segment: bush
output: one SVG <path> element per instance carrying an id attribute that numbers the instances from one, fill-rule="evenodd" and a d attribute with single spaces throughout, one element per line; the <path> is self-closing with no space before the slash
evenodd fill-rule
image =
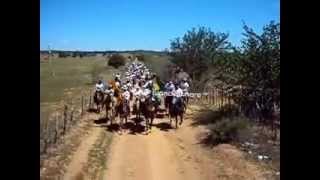
<path id="1" fill-rule="evenodd" d="M 109 66 L 113 66 L 115 68 L 119 68 L 117 67 L 123 66 L 125 65 L 125 61 L 126 61 L 125 57 L 119 54 L 114 54 L 116 55 L 112 55 L 109 60 L 108 63 Z"/>
<path id="2" fill-rule="evenodd" d="M 136 56 L 139 61 L 145 62 L 145 58 L 143 54 L 139 54 L 137 55 Z"/>
<path id="3" fill-rule="evenodd" d="M 59 58 L 65 58 L 71 55 L 69 54 L 71 53 L 65 52 L 59 52 L 58 55 Z"/>
<path id="4" fill-rule="evenodd" d="M 206 143 L 212 144 L 215 145 L 222 143 L 227 143 L 233 141 L 239 140 L 241 133 L 248 129 L 249 124 L 248 120 L 242 117 L 236 117 L 232 118 L 225 118 L 220 121 L 217 122 L 208 126 L 210 133 L 206 140 L 205 138 Z"/>

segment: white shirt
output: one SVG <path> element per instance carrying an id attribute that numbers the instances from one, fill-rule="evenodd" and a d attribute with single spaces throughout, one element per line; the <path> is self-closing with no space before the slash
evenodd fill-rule
<path id="1" fill-rule="evenodd" d="M 104 89 L 104 85 L 102 84 L 96 84 L 96 90 L 98 91 L 102 91 Z"/>
<path id="2" fill-rule="evenodd" d="M 130 82 L 125 85 L 129 88 L 133 87 L 132 86 L 132 84 Z"/>
<path id="3" fill-rule="evenodd" d="M 182 84 L 183 86 L 183 92 L 187 92 L 189 87 L 189 84 L 186 82 Z"/>
<path id="4" fill-rule="evenodd" d="M 175 87 L 174 84 L 169 84 L 169 90 L 170 92 L 175 91 Z"/>
<path id="5" fill-rule="evenodd" d="M 106 94 L 110 94 L 112 97 L 114 94 L 114 93 L 113 89 L 108 90 L 107 88 L 105 91 Z"/>
<path id="6" fill-rule="evenodd" d="M 137 90 L 135 89 L 133 93 L 135 97 L 139 98 L 142 94 L 143 93 L 141 89 L 140 88 Z"/>
<path id="7" fill-rule="evenodd" d="M 126 100 L 130 100 L 130 92 L 126 90 L 123 94 L 123 95 Z"/>
<path id="8" fill-rule="evenodd" d="M 177 97 L 182 97 L 183 96 L 183 92 L 181 88 L 179 88 L 175 91 L 174 92 L 174 96 Z"/>
<path id="9" fill-rule="evenodd" d="M 143 86 L 144 88 L 148 87 L 148 85 L 152 84 L 152 81 L 150 80 L 146 82 Z"/>
<path id="10" fill-rule="evenodd" d="M 147 89 L 144 89 L 143 93 L 141 94 L 146 97 L 151 94 L 151 90 Z"/>

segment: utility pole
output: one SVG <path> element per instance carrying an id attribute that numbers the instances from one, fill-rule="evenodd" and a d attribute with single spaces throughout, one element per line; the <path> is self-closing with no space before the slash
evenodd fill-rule
<path id="1" fill-rule="evenodd" d="M 51 49 L 49 44 L 48 46 L 49 56 L 49 63 L 51 76 L 53 76 L 54 78 L 55 74 L 52 67 L 52 62 L 51 55 L 52 57 L 51 53 Z"/>

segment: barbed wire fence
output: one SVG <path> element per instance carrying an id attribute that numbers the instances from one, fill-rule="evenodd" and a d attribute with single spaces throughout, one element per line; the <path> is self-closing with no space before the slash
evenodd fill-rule
<path id="1" fill-rule="evenodd" d="M 273 138 L 276 139 L 278 134 L 277 134 L 280 128 L 280 108 L 278 105 L 275 109 L 275 112 L 271 119 L 268 122 L 268 124 L 262 124 L 261 113 L 255 108 L 251 107 L 246 109 L 243 105 L 236 103 L 236 97 L 242 96 L 236 93 L 242 92 L 234 90 L 240 87 L 233 87 L 221 85 L 216 85 L 212 87 L 207 88 L 205 92 L 192 93 L 192 96 L 189 97 L 189 104 L 194 105 L 208 105 L 215 108 L 219 111 L 232 110 L 228 113 L 233 113 L 238 115 L 241 114 L 248 113 L 250 114 L 249 118 L 254 121 L 261 123 L 262 126 L 267 126 L 271 127 L 271 130 L 273 134 Z"/>
<path id="2" fill-rule="evenodd" d="M 92 108 L 93 104 L 92 91 L 84 91 L 77 97 L 72 98 L 68 98 L 64 100 L 61 106 L 45 116 L 40 117 L 40 155 L 43 155 L 47 153 L 48 148 L 62 140 L 69 130 L 78 123 L 88 110 Z"/>

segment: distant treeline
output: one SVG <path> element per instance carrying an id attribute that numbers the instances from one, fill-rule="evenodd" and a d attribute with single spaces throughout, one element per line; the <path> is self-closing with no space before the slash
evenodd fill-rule
<path id="1" fill-rule="evenodd" d="M 162 55 L 167 53 L 165 51 L 161 51 L 143 50 L 125 51 L 71 51 L 55 50 L 51 50 L 51 53 L 54 54 L 58 54 L 59 57 L 85 57 L 101 55 L 104 56 L 115 54 L 123 53 L 138 54 L 151 54 Z M 50 51 L 46 50 L 40 50 L 40 54 L 43 55 L 48 55 Z"/>

